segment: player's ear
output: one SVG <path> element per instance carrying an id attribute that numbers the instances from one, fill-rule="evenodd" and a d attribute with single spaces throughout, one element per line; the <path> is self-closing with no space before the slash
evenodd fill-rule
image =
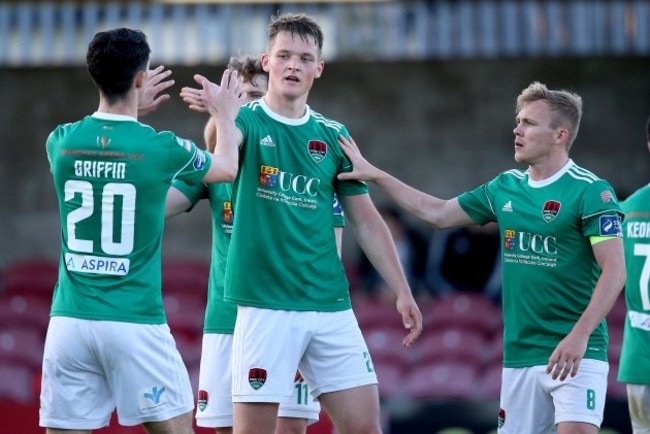
<path id="1" fill-rule="evenodd" d="M 267 53 L 263 53 L 260 58 L 261 64 L 262 64 L 262 68 L 264 71 L 268 73 L 269 71 L 269 57 Z"/>
<path id="2" fill-rule="evenodd" d="M 143 87 L 147 77 L 148 71 L 146 70 L 142 70 L 137 73 L 135 79 L 135 88 L 139 88 Z"/>
<path id="3" fill-rule="evenodd" d="M 315 76 L 315 78 L 320 78 L 324 69 L 324 63 L 321 59 L 319 62 Z"/>

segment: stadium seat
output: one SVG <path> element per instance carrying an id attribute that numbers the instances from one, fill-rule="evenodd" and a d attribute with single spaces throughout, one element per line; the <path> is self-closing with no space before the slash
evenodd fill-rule
<path id="1" fill-rule="evenodd" d="M 490 358 L 491 352 L 482 333 L 476 331 L 459 328 L 451 328 L 426 333 L 418 342 L 415 359 L 418 365 L 424 365 L 433 363 L 448 362 L 458 362 L 472 365 L 478 368 Z"/>
<path id="2" fill-rule="evenodd" d="M 390 303 L 383 303 L 372 298 L 365 298 L 355 297 L 353 300 L 353 307 L 356 318 L 362 331 L 366 331 L 374 329 L 386 328 L 390 328 L 402 331 L 405 331 L 401 318 L 394 304 Z"/>
<path id="3" fill-rule="evenodd" d="M 613 327 L 624 327 L 625 319 L 627 314 L 626 309 L 626 305 L 624 292 L 622 292 L 617 299 L 612 308 L 606 317 L 608 326 Z"/>
<path id="4" fill-rule="evenodd" d="M 386 400 L 402 397 L 404 393 L 404 389 L 403 384 L 405 371 L 402 365 L 389 363 L 384 361 L 377 363 L 373 361 L 373 366 L 378 378 L 378 385 L 380 397 L 381 399 Z"/>
<path id="5" fill-rule="evenodd" d="M 406 396 L 417 399 L 446 400 L 466 400 L 475 398 L 477 390 L 477 368 L 470 364 L 466 364 L 455 362 L 445 362 L 441 363 L 421 366 L 408 372 L 405 381 L 405 392 Z"/>
<path id="6" fill-rule="evenodd" d="M 432 307 L 423 313 L 425 318 L 426 327 L 434 330 L 444 328 L 464 328 L 481 331 L 486 336 L 490 336 L 502 321 L 500 309 L 496 306 L 487 298 L 480 294 L 464 292 L 456 292 L 448 295 L 436 300 Z"/>
<path id="7" fill-rule="evenodd" d="M 21 364 L 16 364 L 0 363 L 0 400 L 11 400 L 19 402 L 28 403 L 32 402 L 36 398 L 33 386 L 33 371 Z"/>
<path id="8" fill-rule="evenodd" d="M 406 367 L 415 353 L 412 349 L 408 349 L 402 345 L 402 340 L 407 335 L 406 331 L 389 328 L 377 328 L 366 331 L 362 331 L 374 364 L 381 363 L 388 363 L 397 366 Z"/>
<path id="9" fill-rule="evenodd" d="M 191 339 L 195 339 L 202 334 L 204 319 L 206 300 L 206 295 L 189 292 L 185 293 L 181 292 L 177 292 L 167 293 L 163 292 L 163 303 L 165 310 L 168 324 L 174 336 L 181 332 Z"/>
<path id="10" fill-rule="evenodd" d="M 179 292 L 185 293 L 189 292 L 207 295 L 207 289 L 209 278 L 209 264 L 205 262 L 180 259 L 165 259 L 162 263 L 162 283 L 163 293 L 167 294 Z"/>
<path id="11" fill-rule="evenodd" d="M 623 341 L 624 327 L 622 324 L 618 325 L 611 324 L 608 328 L 609 341 L 608 352 L 608 359 L 612 362 L 618 364 L 621 354 Z"/>
<path id="12" fill-rule="evenodd" d="M 30 295 L 39 296 L 51 302 L 54 287 L 58 278 L 58 262 L 42 259 L 34 259 L 32 260 L 26 260 L 14 263 L 7 268 L 2 276 L 2 281 L 0 284 L 0 289 L 5 297 L 9 297 L 15 295 Z"/>
<path id="13" fill-rule="evenodd" d="M 176 346 L 180 353 L 186 366 L 191 367 L 200 365 L 202 340 L 200 336 L 190 338 L 185 333 L 176 333 L 174 336 Z"/>
<path id="14" fill-rule="evenodd" d="M 484 368 L 479 374 L 479 391 L 478 393 L 480 398 L 491 399 L 498 399 L 500 395 L 502 376 L 502 365 L 500 361 L 496 363 L 493 363 Z"/>
<path id="15" fill-rule="evenodd" d="M 0 329 L 0 363 L 9 363 L 22 364 L 26 367 L 35 370 L 41 368 L 45 334 L 31 328 L 27 328 L 12 327 Z"/>
<path id="16" fill-rule="evenodd" d="M 27 295 L 14 295 L 10 296 L 0 297 L 0 329 L 14 326 L 23 327 L 33 327 L 43 333 L 45 333 L 49 322 L 50 302 L 43 299 L 43 297 Z"/>
<path id="17" fill-rule="evenodd" d="M 615 399 L 619 399 L 623 400 L 627 399 L 627 395 L 626 384 L 618 381 L 618 375 L 619 367 L 617 362 L 610 362 L 610 366 L 608 376 L 607 397 Z"/>

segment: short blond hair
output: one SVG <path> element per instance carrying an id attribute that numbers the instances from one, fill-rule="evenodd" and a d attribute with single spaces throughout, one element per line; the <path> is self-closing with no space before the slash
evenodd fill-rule
<path id="1" fill-rule="evenodd" d="M 532 83 L 525 89 L 521 93 L 517 98 L 516 105 L 517 115 L 526 104 L 536 101 L 544 101 L 549 107 L 552 113 L 552 117 L 550 127 L 555 128 L 562 126 L 568 129 L 569 135 L 566 149 L 570 149 L 578 133 L 582 115 L 582 99 L 580 95 L 566 90 L 549 90 L 545 84 L 536 81 Z"/>

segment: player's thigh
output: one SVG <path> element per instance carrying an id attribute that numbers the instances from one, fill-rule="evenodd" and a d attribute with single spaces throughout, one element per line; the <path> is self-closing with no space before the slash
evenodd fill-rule
<path id="1" fill-rule="evenodd" d="M 598 432 L 593 428 L 600 427 L 603 418 L 607 386 L 607 378 L 609 367 L 607 362 L 590 359 L 582 359 L 579 370 L 575 377 L 569 377 L 563 381 L 553 380 L 550 375 L 546 375 L 544 380 L 551 391 L 555 408 L 555 421 L 559 430 L 568 433 L 568 428 L 561 427 L 561 423 L 579 423 L 587 425 L 582 428 L 578 426 L 573 428 L 575 432 Z"/>
<path id="2" fill-rule="evenodd" d="M 634 434 L 650 434 L 650 385 L 646 384 L 627 384 L 627 390 L 628 402 L 630 417 Z"/>
<path id="3" fill-rule="evenodd" d="M 380 418 L 380 409 L 378 388 L 376 384 L 371 384 L 333 392 L 324 393 L 319 396 L 319 400 L 323 408 L 326 410 L 339 434 L 358 433 L 381 433 Z"/>
<path id="4" fill-rule="evenodd" d="M 267 402 L 233 402 L 234 422 L 234 428 L 233 432 L 237 434 L 274 434 L 278 410 L 278 404 Z"/>
<path id="5" fill-rule="evenodd" d="M 270 402 L 279 403 L 288 401 L 291 395 L 298 363 L 304 352 L 311 334 L 314 312 L 287 311 L 239 306 L 233 341 L 233 375 L 233 385 L 232 392 L 233 402 Z"/>
<path id="6" fill-rule="evenodd" d="M 306 380 L 294 381 L 293 393 L 289 401 L 281 403 L 278 410 L 278 417 L 287 420 L 277 422 L 283 426 L 282 430 L 276 430 L 276 432 L 285 433 L 304 432 L 299 430 L 299 426 L 307 426 L 318 422 L 321 408 L 319 403 L 312 398 L 309 386 Z"/>
<path id="7" fill-rule="evenodd" d="M 311 394 L 315 398 L 323 393 L 334 392 L 373 384 L 377 385 L 377 378 L 367 346 L 352 310 L 334 312 L 318 312 L 314 333 L 300 363 L 300 370 L 312 389 Z"/>
<path id="8" fill-rule="evenodd" d="M 201 427 L 222 428 L 233 426 L 233 412 L 231 391 L 232 383 L 232 368 L 231 359 L 233 334 L 215 334 L 203 334 L 201 359 L 200 364 L 198 399 L 196 413 L 197 425 Z"/>
<path id="9" fill-rule="evenodd" d="M 555 432 L 553 399 L 550 394 L 544 387 L 542 382 L 546 367 L 534 366 L 521 368 L 503 368 L 500 400 L 500 407 L 498 417 L 498 434 L 546 434 Z"/>
<path id="10" fill-rule="evenodd" d="M 148 434 L 194 434 L 192 426 L 192 411 L 176 416 L 168 420 L 161 422 L 148 422 L 144 423 L 144 427 Z"/>
<path id="11" fill-rule="evenodd" d="M 108 380 L 114 393 L 119 424 L 130 426 L 148 422 L 163 422 L 184 414 L 194 409 L 194 399 L 187 369 L 177 349 L 173 338 L 166 324 L 139 324 L 105 321 L 98 321 L 95 326 L 96 346 L 105 366 L 110 367 L 107 371 Z"/>
<path id="12" fill-rule="evenodd" d="M 100 428 L 109 424 L 111 414 L 115 407 L 113 394 L 104 373 L 105 369 L 93 348 L 91 328 L 93 321 L 55 316 L 50 319 L 44 348 L 40 402 L 40 416 L 39 425 L 53 429 L 49 432 L 56 432 L 60 429 L 82 431 Z"/>

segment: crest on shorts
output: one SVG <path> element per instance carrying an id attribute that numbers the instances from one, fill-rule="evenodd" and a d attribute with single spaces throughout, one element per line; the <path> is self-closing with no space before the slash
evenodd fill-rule
<path id="1" fill-rule="evenodd" d="M 267 370 L 260 368 L 251 368 L 249 371 L 249 383 L 253 389 L 257 390 L 261 388 L 264 384 L 267 378 Z"/>
<path id="2" fill-rule="evenodd" d="M 316 163 L 320 163 L 327 155 L 327 145 L 325 142 L 318 140 L 310 140 L 308 143 L 308 150 L 311 157 Z"/>
<path id="3" fill-rule="evenodd" d="M 542 216 L 545 222 L 549 223 L 554 220 L 559 213 L 561 206 L 560 202 L 554 200 L 550 200 L 545 202 L 542 213 Z"/>
<path id="4" fill-rule="evenodd" d="M 504 423 L 505 423 L 506 413 L 504 409 L 502 408 L 500 408 L 498 412 L 498 426 L 499 428 L 503 427 Z"/>
<path id="5" fill-rule="evenodd" d="M 208 392 L 205 390 L 199 390 L 198 393 L 198 407 L 200 411 L 204 411 L 208 403 Z"/>

